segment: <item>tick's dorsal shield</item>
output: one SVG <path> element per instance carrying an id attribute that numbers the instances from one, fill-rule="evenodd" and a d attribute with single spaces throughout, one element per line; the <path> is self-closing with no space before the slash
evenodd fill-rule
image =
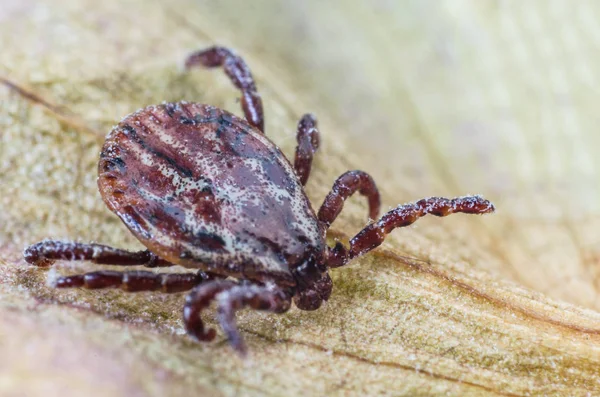
<path id="1" fill-rule="evenodd" d="M 108 136 L 101 155 L 98 184 L 104 201 L 122 220 L 138 239 L 153 252 L 173 263 L 251 279 L 268 275 L 275 279 L 293 282 L 288 264 L 295 264 L 308 251 L 323 251 L 325 247 L 322 230 L 291 164 L 271 141 L 244 120 L 222 110 L 202 104 L 184 103 L 151 106 L 126 117 Z"/>

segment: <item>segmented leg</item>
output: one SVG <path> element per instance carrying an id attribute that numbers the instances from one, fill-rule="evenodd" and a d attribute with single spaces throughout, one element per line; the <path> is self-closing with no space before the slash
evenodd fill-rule
<path id="1" fill-rule="evenodd" d="M 297 146 L 295 156 L 294 167 L 302 185 L 305 185 L 309 177 L 311 169 L 314 154 L 318 150 L 320 141 L 316 118 L 310 114 L 306 114 L 301 119 L 298 125 L 297 134 Z"/>
<path id="2" fill-rule="evenodd" d="M 326 197 L 318 213 L 318 218 L 328 228 L 338 216 L 342 209 L 345 200 L 357 191 L 362 195 L 367 197 L 369 206 L 369 215 L 370 219 L 377 219 L 379 212 L 381 203 L 379 193 L 375 183 L 371 176 L 362 171 L 356 170 L 354 171 L 349 171 L 340 176 L 335 182 L 330 193 Z"/>
<path id="3" fill-rule="evenodd" d="M 234 85 L 241 90 L 242 94 L 241 102 L 245 117 L 249 123 L 257 128 L 264 133 L 264 124 L 263 107 L 261 98 L 257 91 L 255 83 L 250 70 L 242 58 L 236 55 L 232 50 L 222 47 L 213 47 L 196 52 L 190 55 L 185 62 L 186 68 L 190 68 L 198 65 L 211 68 L 223 66 L 226 73 Z"/>
<path id="4" fill-rule="evenodd" d="M 203 321 L 200 316 L 202 310 L 208 307 L 217 294 L 232 288 L 238 285 L 234 282 L 229 280 L 219 280 L 196 287 L 187 295 L 183 311 L 183 320 L 187 333 L 194 338 L 200 341 L 209 341 L 213 340 L 216 334 L 214 329 L 205 330 Z"/>
<path id="5" fill-rule="evenodd" d="M 282 313 L 290 309 L 291 303 L 291 296 L 282 290 L 275 287 L 252 285 L 243 285 L 232 288 L 218 297 L 219 302 L 218 315 L 219 322 L 233 348 L 244 356 L 246 352 L 246 347 L 244 342 L 238 331 L 235 320 L 235 312 L 247 306 L 256 310 L 268 311 L 278 313 Z"/>
<path id="6" fill-rule="evenodd" d="M 337 243 L 335 247 L 329 251 L 328 267 L 334 267 L 344 266 L 351 259 L 364 254 L 382 244 L 385 238 L 393 229 L 410 225 L 423 216 L 430 214 L 441 217 L 456 213 L 479 214 L 492 213 L 495 207 L 488 201 L 479 196 L 465 196 L 452 199 L 437 197 L 432 197 L 408 204 L 401 205 L 383 215 L 379 221 L 371 224 L 366 227 L 350 240 L 350 249 L 345 248 L 341 243 Z"/>
<path id="7" fill-rule="evenodd" d="M 97 244 L 88 244 L 73 242 L 67 242 L 52 240 L 46 240 L 27 247 L 24 251 L 24 258 L 28 263 L 43 267 L 50 266 L 56 260 L 68 260 L 72 261 L 77 260 L 87 260 L 98 264 L 119 265 L 125 266 L 142 265 L 151 268 L 173 266 L 173 264 L 160 258 L 148 250 L 135 252 L 118 249 L 103 245 Z"/>
<path id="8" fill-rule="evenodd" d="M 89 289 L 118 288 L 129 292 L 152 291 L 161 291 L 167 293 L 172 293 L 186 291 L 193 288 L 204 281 L 213 280 L 212 276 L 200 271 L 196 273 L 156 273 L 145 271 L 129 271 L 125 272 L 111 271 L 98 271 L 84 274 L 57 278 L 55 285 L 58 288 L 68 288 L 79 287 Z"/>
<path id="9" fill-rule="evenodd" d="M 184 308 L 184 323 L 189 334 L 199 340 L 206 341 L 212 340 L 216 334 L 214 329 L 205 330 L 204 325 L 200 317 L 202 310 L 209 306 L 211 300 L 218 300 L 218 319 L 233 348 L 244 356 L 246 352 L 245 345 L 237 329 L 235 322 L 235 312 L 246 306 L 259 310 L 269 311 L 280 313 L 287 311 L 291 304 L 291 295 L 273 286 L 262 286 L 250 284 L 238 284 L 232 281 L 221 280 L 197 286 L 188 296 Z"/>

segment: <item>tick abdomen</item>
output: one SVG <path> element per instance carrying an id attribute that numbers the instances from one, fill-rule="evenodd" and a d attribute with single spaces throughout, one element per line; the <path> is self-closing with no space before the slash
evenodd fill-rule
<path id="1" fill-rule="evenodd" d="M 323 234 L 313 211 L 293 168 L 278 148 L 260 132 L 245 121 L 223 110 L 208 105 L 180 102 L 147 107 L 126 117 L 109 133 L 101 154 L 98 185 L 104 200 L 144 245 L 161 257 L 178 264 L 249 278 L 267 274 L 272 278 L 292 281 L 288 265 L 297 263 L 307 251 L 324 250 Z"/>

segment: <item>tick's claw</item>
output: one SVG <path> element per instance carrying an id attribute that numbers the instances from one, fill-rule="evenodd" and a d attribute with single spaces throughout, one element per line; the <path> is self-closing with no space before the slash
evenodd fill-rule
<path id="1" fill-rule="evenodd" d="M 245 357 L 247 354 L 247 349 L 244 340 L 241 336 L 236 328 L 232 329 L 226 330 L 227 337 L 229 342 L 232 347 L 240 356 Z"/>
<path id="2" fill-rule="evenodd" d="M 54 262 L 54 260 L 48 259 L 41 256 L 39 251 L 40 245 L 39 243 L 30 246 L 24 250 L 23 255 L 26 262 L 33 265 L 40 267 L 50 267 Z"/>
<path id="3" fill-rule="evenodd" d="M 197 337 L 198 339 L 204 341 L 211 341 L 215 338 L 216 334 L 216 333 L 215 329 L 211 328 L 210 328 L 199 337 L 198 335 Z"/>
<path id="4" fill-rule="evenodd" d="M 84 281 L 84 277 L 81 275 L 74 275 L 76 276 L 60 277 L 54 282 L 54 287 L 57 288 L 69 288 L 80 287 L 84 286 L 85 282 Z"/>
<path id="5" fill-rule="evenodd" d="M 213 340 L 216 336 L 216 331 L 212 328 L 211 328 L 207 330 L 201 329 L 188 329 L 186 330 L 190 336 L 198 341 L 204 342 L 208 342 Z"/>
<path id="6" fill-rule="evenodd" d="M 231 344 L 234 350 L 243 358 L 247 357 L 247 348 L 245 344 L 241 338 L 238 342 L 230 341 Z"/>
<path id="7" fill-rule="evenodd" d="M 198 317 L 198 321 L 194 324 L 186 324 L 186 330 L 188 334 L 198 341 L 202 341 L 206 342 L 211 341 L 216 337 L 216 333 L 215 329 L 211 328 L 205 330 L 203 322 Z"/>

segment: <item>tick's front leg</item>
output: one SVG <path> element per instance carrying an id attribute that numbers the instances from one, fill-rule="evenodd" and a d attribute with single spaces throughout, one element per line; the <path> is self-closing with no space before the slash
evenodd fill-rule
<path id="1" fill-rule="evenodd" d="M 46 267 L 52 265 L 55 260 L 83 261 L 86 260 L 98 264 L 127 266 L 142 265 L 151 268 L 173 266 L 173 264 L 160 258 L 148 250 L 133 252 L 114 248 L 99 244 L 88 244 L 73 242 L 66 242 L 55 240 L 44 240 L 44 241 L 31 245 L 24 250 L 24 257 L 27 262 L 39 266 Z"/>
<path id="2" fill-rule="evenodd" d="M 343 266 L 351 259 L 367 253 L 382 244 L 388 234 L 396 228 L 408 226 L 427 214 L 443 217 L 455 213 L 480 214 L 492 213 L 495 209 L 491 203 L 480 196 L 465 196 L 451 199 L 439 197 L 432 197 L 420 200 L 415 203 L 401 205 L 383 215 L 380 220 L 371 224 L 366 227 L 350 240 L 350 250 L 346 249 L 341 243 L 337 243 L 329 252 L 328 267 L 334 267 Z"/>
<path id="3" fill-rule="evenodd" d="M 241 101 L 246 120 L 254 126 L 264 133 L 264 121 L 262 100 L 258 92 L 252 75 L 249 68 L 241 57 L 237 56 L 233 51 L 227 48 L 215 46 L 207 49 L 196 52 L 189 56 L 186 60 L 185 64 L 187 68 L 199 65 L 206 67 L 224 67 L 225 72 L 236 87 L 241 90 L 242 94 Z"/>

